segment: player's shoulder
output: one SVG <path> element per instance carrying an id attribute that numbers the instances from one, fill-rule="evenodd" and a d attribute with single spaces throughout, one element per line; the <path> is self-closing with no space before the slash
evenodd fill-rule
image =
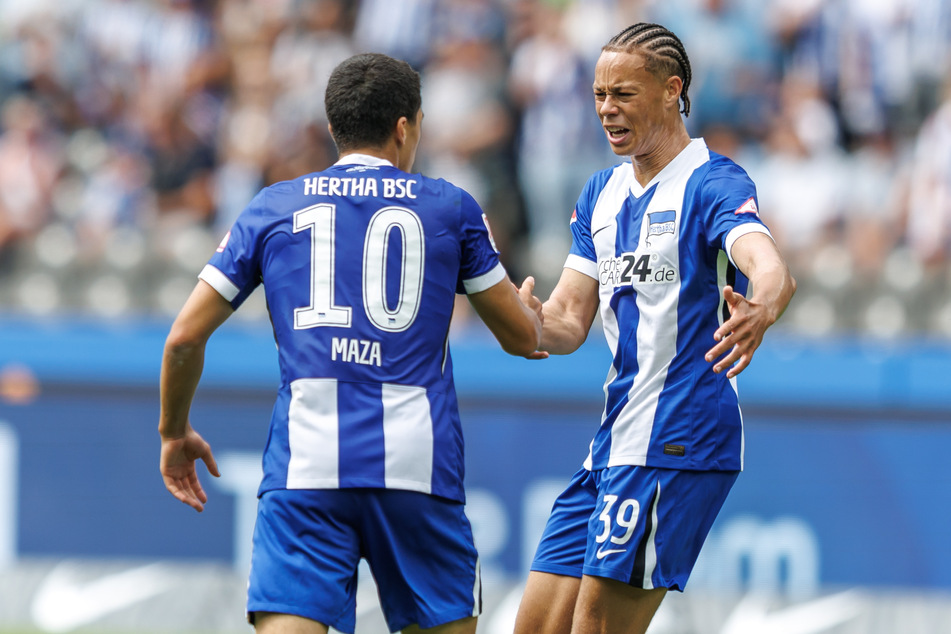
<path id="1" fill-rule="evenodd" d="M 435 202 L 438 208 L 455 208 L 459 209 L 472 207 L 481 213 L 481 208 L 472 194 L 462 187 L 443 178 L 437 178 L 418 173 L 409 174 L 400 171 L 407 177 L 419 179 L 420 185 L 419 189 L 424 195 L 429 196 L 431 201 Z"/>
<path id="2" fill-rule="evenodd" d="M 446 178 L 433 177 L 420 173 L 407 173 L 396 170 L 404 174 L 408 177 L 414 177 L 419 178 L 422 185 L 427 188 L 434 191 L 443 192 L 454 194 L 469 194 L 466 190 L 452 182 L 445 179 Z"/>
<path id="3" fill-rule="evenodd" d="M 709 149 L 709 157 L 707 175 L 707 179 L 734 179 L 751 181 L 747 171 L 731 158 L 713 151 Z"/>
<path id="4" fill-rule="evenodd" d="M 303 175 L 293 179 L 276 182 L 264 187 L 257 193 L 248 206 L 248 210 L 256 215 L 273 215 L 286 213 L 283 203 L 289 197 L 293 196 L 300 191 L 302 180 L 310 175 Z"/>
<path id="5" fill-rule="evenodd" d="M 633 169 L 629 161 L 625 161 L 596 171 L 588 178 L 583 190 L 586 196 L 596 196 L 612 182 L 623 182 L 633 177 Z"/>

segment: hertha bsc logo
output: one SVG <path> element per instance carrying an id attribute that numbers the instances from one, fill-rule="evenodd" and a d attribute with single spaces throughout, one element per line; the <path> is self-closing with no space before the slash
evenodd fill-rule
<path id="1" fill-rule="evenodd" d="M 672 210 L 658 212 L 648 213 L 649 232 L 649 236 L 661 235 L 667 233 L 673 235 L 675 230 L 675 224 L 676 212 Z"/>
<path id="2" fill-rule="evenodd" d="M 647 246 L 652 246 L 652 239 L 665 234 L 674 235 L 676 224 L 676 211 L 672 210 L 648 213 L 648 234 L 646 240 Z"/>

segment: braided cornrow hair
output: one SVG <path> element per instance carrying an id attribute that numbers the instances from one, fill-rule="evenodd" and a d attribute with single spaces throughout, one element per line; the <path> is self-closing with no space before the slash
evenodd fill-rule
<path id="1" fill-rule="evenodd" d="M 689 60 L 683 44 L 677 36 L 661 25 L 650 23 L 637 23 L 625 29 L 612 38 L 603 48 L 604 51 L 615 51 L 632 52 L 635 48 L 644 52 L 647 59 L 647 70 L 656 74 L 658 70 L 664 71 L 667 76 L 677 75 L 682 81 L 681 97 L 683 104 L 682 113 L 689 117 L 690 101 L 687 93 L 692 74 Z"/>

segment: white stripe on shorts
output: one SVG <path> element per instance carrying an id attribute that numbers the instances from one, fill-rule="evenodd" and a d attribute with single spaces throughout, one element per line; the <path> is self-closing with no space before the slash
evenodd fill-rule
<path id="1" fill-rule="evenodd" d="M 656 486 L 654 500 L 651 509 L 651 532 L 646 538 L 644 564 L 644 576 L 642 588 L 647 589 L 653 589 L 652 576 L 657 564 L 657 559 L 655 538 L 658 525 L 658 517 L 657 512 L 661 491 L 660 481 L 658 481 Z"/>
<path id="2" fill-rule="evenodd" d="M 472 616 L 476 617 L 480 615 L 481 611 L 480 599 L 481 595 L 481 565 L 480 560 L 477 556 L 475 570 L 475 580 L 473 590 L 473 607 Z"/>

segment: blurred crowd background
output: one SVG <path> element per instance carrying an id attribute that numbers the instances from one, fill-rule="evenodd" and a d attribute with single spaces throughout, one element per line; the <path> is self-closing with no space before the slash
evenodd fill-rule
<path id="1" fill-rule="evenodd" d="M 640 21 L 661 22 L 684 40 L 694 70 L 688 130 L 745 167 L 758 186 L 760 211 L 789 260 L 801 289 L 781 326 L 810 337 L 841 333 L 890 338 L 911 334 L 951 338 L 951 4 L 943 0 L 0 0 L 0 311 L 41 315 L 64 313 L 109 318 L 163 318 L 177 313 L 207 258 L 242 208 L 262 186 L 324 168 L 337 160 L 322 106 L 325 82 L 335 64 L 356 52 L 381 51 L 408 61 L 422 73 L 425 123 L 416 169 L 467 188 L 485 209 L 512 279 L 535 274 L 545 297 L 561 270 L 569 244 L 568 220 L 581 187 L 593 171 L 617 163 L 600 130 L 590 91 L 594 65 L 602 45 L 625 25 Z M 265 316 L 260 298 L 237 313 L 252 320 Z"/>

